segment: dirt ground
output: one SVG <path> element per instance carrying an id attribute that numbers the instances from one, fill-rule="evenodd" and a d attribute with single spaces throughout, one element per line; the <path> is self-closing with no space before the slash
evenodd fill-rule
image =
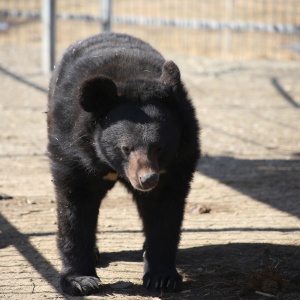
<path id="1" fill-rule="evenodd" d="M 142 287 L 142 249 L 143 238 L 140 221 L 130 197 L 121 186 L 114 187 L 101 206 L 97 237 L 102 262 L 97 271 L 105 288 L 97 295 L 75 299 L 135 299 L 269 299 L 294 300 L 300 299 L 300 135 L 300 62 L 248 61 L 234 61 L 230 62 L 166 55 L 176 61 L 182 70 L 182 76 L 194 101 L 202 128 L 201 136 L 203 157 L 199 164 L 188 200 L 178 256 L 178 269 L 184 277 L 183 291 L 177 294 L 149 293 Z M 41 74 L 38 46 L 11 48 L 3 46 L 0 50 L 0 191 L 13 198 L 0 200 L 0 299 L 74 299 L 61 293 L 58 283 L 60 264 L 55 242 L 56 226 L 55 201 L 46 153 L 46 98 L 49 76 Z"/>

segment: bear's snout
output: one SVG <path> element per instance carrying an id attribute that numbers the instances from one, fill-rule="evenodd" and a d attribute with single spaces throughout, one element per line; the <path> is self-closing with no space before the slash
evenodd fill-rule
<path id="1" fill-rule="evenodd" d="M 159 169 L 157 164 L 157 160 L 156 153 L 149 153 L 145 150 L 135 150 L 130 153 L 129 157 L 128 166 L 127 164 L 126 174 L 132 186 L 136 189 L 142 191 L 149 191 L 154 188 L 155 188 L 159 181 Z"/>
<path id="2" fill-rule="evenodd" d="M 152 172 L 154 173 L 150 173 L 144 174 L 139 178 L 141 186 L 144 188 L 142 189 L 148 190 L 154 188 L 157 184 L 159 180 L 159 174 Z"/>

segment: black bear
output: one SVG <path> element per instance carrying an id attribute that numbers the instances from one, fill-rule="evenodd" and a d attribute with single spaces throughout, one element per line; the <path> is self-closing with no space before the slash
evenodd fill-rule
<path id="1" fill-rule="evenodd" d="M 180 289 L 182 278 L 176 270 L 175 261 L 186 199 L 197 161 L 200 155 L 198 134 L 199 130 L 194 108 L 180 77 L 180 71 L 174 62 L 165 60 L 161 55 L 147 43 L 128 35 L 108 33 L 96 35 L 76 43 L 68 48 L 54 72 L 50 82 L 48 109 L 48 149 L 57 201 L 58 229 L 57 241 L 62 260 L 61 286 L 63 291 L 72 295 L 86 295 L 97 292 L 102 286 L 95 270 L 97 248 L 95 235 L 100 204 L 107 191 L 113 187 L 116 181 L 121 182 L 132 194 L 142 221 L 145 238 L 144 251 L 144 268 L 143 285 L 147 288 L 157 288 L 175 292 Z"/>

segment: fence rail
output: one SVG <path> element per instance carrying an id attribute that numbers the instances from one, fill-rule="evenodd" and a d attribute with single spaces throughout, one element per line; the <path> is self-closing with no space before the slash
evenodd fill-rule
<path id="1" fill-rule="evenodd" d="M 282 24 L 270 24 L 250 22 L 234 21 L 202 20 L 190 19 L 174 19 L 150 18 L 131 16 L 126 17 L 122 16 L 110 16 L 111 22 L 115 23 L 137 25 L 144 25 L 169 27 L 189 28 L 203 30 L 214 30 L 219 31 L 224 30 L 228 30 L 240 32 L 245 32 L 249 31 L 258 32 L 292 34 L 300 34 L 300 25 Z M 65 13 L 56 13 L 56 18 L 64 20 L 79 20 L 103 23 L 107 19 L 102 16 L 86 15 L 69 13 L 63 12 Z M 41 11 L 7 10 L 0 10 L 0 17 L 19 17 L 29 19 L 41 19 Z"/>

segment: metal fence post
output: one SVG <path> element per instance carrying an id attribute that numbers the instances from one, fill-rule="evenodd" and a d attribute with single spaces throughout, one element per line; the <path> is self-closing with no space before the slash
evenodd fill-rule
<path id="1" fill-rule="evenodd" d="M 110 32 L 111 30 L 111 0 L 101 0 L 102 4 L 102 23 L 103 31 L 106 32 Z"/>
<path id="2" fill-rule="evenodd" d="M 42 0 L 42 69 L 45 74 L 52 71 L 54 67 L 55 57 L 55 6 L 56 0 Z"/>

